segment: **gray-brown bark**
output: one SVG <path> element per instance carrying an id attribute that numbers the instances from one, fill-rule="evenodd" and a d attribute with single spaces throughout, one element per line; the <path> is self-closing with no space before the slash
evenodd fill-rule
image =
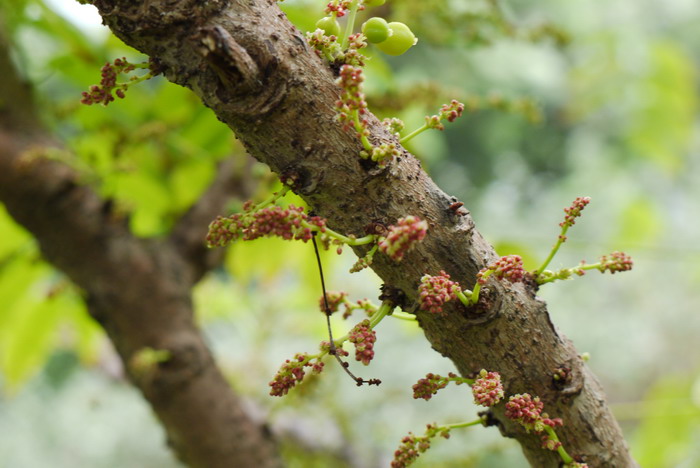
<path id="1" fill-rule="evenodd" d="M 497 258 L 492 248 L 477 232 L 467 211 L 457 217 L 448 208 L 452 200 L 423 172 L 418 161 L 406 151 L 384 171 L 360 162 L 358 154 L 362 148 L 358 140 L 335 123 L 333 105 L 339 93 L 331 71 L 309 48 L 302 33 L 289 23 L 273 0 L 231 1 L 161 1 L 95 0 L 106 24 L 125 42 L 161 62 L 167 79 L 192 89 L 241 139 L 251 154 L 280 174 L 296 176 L 300 181 L 296 191 L 336 230 L 349 234 L 364 235 L 365 227 L 376 221 L 388 225 L 406 214 L 416 215 L 430 223 L 429 235 L 400 265 L 378 254 L 372 267 L 388 285 L 401 289 L 410 303 L 416 299 L 420 276 L 445 270 L 463 285 L 473 285 L 477 271 Z M 579 357 L 571 342 L 553 327 L 544 303 L 531 290 L 521 286 L 508 287 L 491 281 L 487 296 L 491 307 L 477 314 L 456 306 L 447 309 L 446 317 L 417 312 L 422 329 L 436 351 L 451 359 L 462 374 L 469 374 L 484 368 L 501 372 L 507 394 L 527 393 L 541 397 L 550 416 L 563 418 L 565 426 L 557 431 L 569 452 L 594 466 L 634 466 L 622 434 L 605 401 L 601 386 Z M 503 433 L 518 440 L 533 467 L 559 466 L 559 456 L 540 448 L 540 439 L 504 418 L 502 404 L 494 412 Z M 375 144 L 395 139 L 370 115 L 371 139 Z M 561 366 L 571 368 L 572 380 L 562 388 L 555 385 L 551 375 Z"/>
<path id="2" fill-rule="evenodd" d="M 111 211 L 111 203 L 100 199 L 91 189 L 80 184 L 78 175 L 65 165 L 39 157 L 28 157 L 28 152 L 36 153 L 56 144 L 43 130 L 33 109 L 28 88 L 13 73 L 6 46 L 0 39 L 0 134 L 0 199 L 13 217 L 36 237 L 45 258 L 67 274 L 84 292 L 90 313 L 102 324 L 123 360 L 133 382 L 142 392 L 163 424 L 170 444 L 180 459 L 192 467 L 281 467 L 276 448 L 265 426 L 254 421 L 243 411 L 240 399 L 235 395 L 214 362 L 193 319 L 191 288 L 215 259 L 216 252 L 205 253 L 202 243 L 207 221 L 221 210 L 234 194 L 241 194 L 241 181 L 234 177 L 229 166 L 224 166 L 208 191 L 180 221 L 169 238 L 164 240 L 140 240 L 130 235 L 125 218 Z M 138 372 L 130 362 L 139 351 L 149 347 L 170 352 L 171 358 L 150 370 Z"/>

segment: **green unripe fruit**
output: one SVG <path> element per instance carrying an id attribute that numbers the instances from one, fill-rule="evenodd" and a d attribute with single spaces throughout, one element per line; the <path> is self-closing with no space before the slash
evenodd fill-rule
<path id="1" fill-rule="evenodd" d="M 362 26 L 362 32 L 367 38 L 368 42 L 377 44 L 383 42 L 389 38 L 390 34 L 390 30 L 388 24 L 383 18 L 377 17 L 373 17 L 366 21 Z"/>
<path id="2" fill-rule="evenodd" d="M 384 4 L 386 0 L 365 0 L 364 3 L 365 6 L 370 7 L 380 6 Z"/>
<path id="3" fill-rule="evenodd" d="M 391 31 L 390 36 L 384 41 L 378 44 L 377 47 L 383 52 L 389 55 L 400 55 L 406 52 L 411 47 L 417 43 L 417 39 L 406 24 L 398 22 L 392 22 L 387 24 Z"/>
<path id="4" fill-rule="evenodd" d="M 336 19 L 330 16 L 325 17 L 316 22 L 316 27 L 323 30 L 326 36 L 339 36 L 341 30 L 340 25 Z"/>

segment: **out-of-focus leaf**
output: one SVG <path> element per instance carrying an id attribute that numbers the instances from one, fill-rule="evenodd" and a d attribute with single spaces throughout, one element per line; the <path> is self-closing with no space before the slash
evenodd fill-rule
<path id="1" fill-rule="evenodd" d="M 7 386 L 10 391 L 14 390 L 34 373 L 40 369 L 53 349 L 55 338 L 59 330 L 57 326 L 61 318 L 61 313 L 66 304 L 58 297 L 53 300 L 45 300 L 28 290 L 25 295 L 15 303 L 14 319 L 10 325 L 11 330 L 5 330 L 0 348 L 0 364 Z"/>
<path id="2" fill-rule="evenodd" d="M 685 461 L 691 447 L 696 446 L 700 443 L 700 407 L 691 398 L 691 390 L 694 379 L 687 375 L 667 375 L 660 378 L 648 392 L 639 411 L 641 422 L 630 442 L 633 454 L 638 463 L 646 468 L 662 468 L 676 466 Z"/>
<path id="3" fill-rule="evenodd" d="M 646 244 L 655 242 L 661 233 L 664 220 L 656 205 L 649 199 L 643 196 L 640 196 L 630 201 L 626 207 L 622 210 L 619 222 L 619 233 L 615 242 L 618 245 L 624 245 L 632 243 L 637 244 Z"/>
<path id="4" fill-rule="evenodd" d="M 1 263 L 5 256 L 31 241 L 29 235 L 13 221 L 7 213 L 3 205 L 0 204 L 0 231 L 1 235 L 0 240 L 0 261 Z"/>
<path id="5" fill-rule="evenodd" d="M 692 58 L 676 44 L 669 42 L 656 42 L 650 49 L 649 70 L 647 76 L 638 82 L 634 90 L 638 97 L 639 109 L 631 114 L 632 118 L 628 125 L 627 137 L 632 150 L 655 163 L 659 168 L 674 176 L 684 167 L 683 163 L 692 141 L 698 106 L 697 79 Z"/>

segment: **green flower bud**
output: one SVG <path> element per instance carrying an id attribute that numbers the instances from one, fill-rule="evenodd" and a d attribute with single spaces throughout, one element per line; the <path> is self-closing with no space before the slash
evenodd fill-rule
<path id="1" fill-rule="evenodd" d="M 382 42 L 389 38 L 391 31 L 387 23 L 383 18 L 377 17 L 373 17 L 366 21 L 362 26 L 362 31 L 367 38 L 368 42 L 377 44 Z"/>
<path id="2" fill-rule="evenodd" d="M 331 16 L 326 17 L 322 18 L 316 23 L 316 27 L 324 31 L 325 36 L 339 36 L 341 30 L 340 25 L 336 19 Z"/>
<path id="3" fill-rule="evenodd" d="M 387 24 L 391 31 L 391 33 L 387 39 L 376 46 L 383 52 L 389 55 L 400 55 L 406 52 L 411 47 L 417 43 L 417 39 L 406 24 L 399 22 L 392 22 Z"/>

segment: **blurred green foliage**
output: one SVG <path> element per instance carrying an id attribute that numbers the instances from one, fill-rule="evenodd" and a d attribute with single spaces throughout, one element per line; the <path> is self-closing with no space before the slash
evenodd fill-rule
<path id="1" fill-rule="evenodd" d="M 542 290 L 556 324 L 584 351 L 592 352 L 590 364 L 602 380 L 642 467 L 692 467 L 700 465 L 700 354 L 691 350 L 700 331 L 696 305 L 700 302 L 700 251 L 697 246 L 700 206 L 700 142 L 698 118 L 699 11 L 684 1 L 529 2 L 389 0 L 383 7 L 363 13 L 407 22 L 420 38 L 417 46 L 399 59 L 369 50 L 366 89 L 371 106 L 381 117 L 398 116 L 414 127 L 452 97 L 472 103 L 472 111 L 441 132 L 425 133 L 410 145 L 445 191 L 462 199 L 500 255 L 520 253 L 529 267 L 537 266 L 556 238 L 562 210 L 578 195 L 594 198 L 555 261 L 565 266 L 622 248 L 637 262 L 632 273 L 608 278 L 593 275 Z M 380 325 L 376 361 L 367 371 L 385 381 L 380 389 L 356 389 L 333 367 L 282 401 L 267 397 L 267 383 L 281 362 L 299 351 L 313 351 L 324 335 L 324 323 L 318 310 L 319 284 L 311 247 L 275 240 L 232 245 L 223 266 L 197 285 L 193 294 L 202 326 L 234 388 L 263 410 L 286 441 L 284 453 L 291 466 L 385 466 L 406 431 L 419 431 L 429 422 L 471 418 L 475 411 L 462 391 L 450 389 L 429 403 L 411 401 L 410 385 L 428 372 L 450 372 L 452 365 L 433 352 L 415 325 L 391 322 Z M 83 182 L 114 202 L 138 237 L 164 236 L 180 214 L 202 194 L 223 158 L 235 158 L 243 169 L 245 160 L 230 131 L 188 91 L 157 78 L 128 91 L 127 97 L 104 108 L 79 106 L 79 93 L 98 80 L 100 66 L 117 57 L 146 60 L 95 24 L 94 10 L 68 9 L 68 1 L 0 0 L 3 33 L 11 39 L 16 66 L 33 83 L 44 123 L 65 143 L 66 151 L 43 155 L 65 161 L 81 173 Z M 158 443 L 162 436 L 138 395 L 126 385 L 102 332 L 87 314 L 79 291 L 41 259 L 37 245 L 0 207 L 0 433 L 0 458 L 13 466 L 179 466 Z M 526 467 L 518 447 L 492 430 L 475 429 L 438 444 L 416 466 Z M 376 299 L 379 280 L 369 272 L 347 276 L 354 255 L 323 254 L 329 289 L 350 291 L 352 299 Z M 310 30 L 323 9 L 323 1 L 287 0 L 280 5 L 299 29 Z M 250 173 L 260 184 L 254 197 L 263 198 L 273 179 L 258 165 Z M 139 437 L 133 436 L 133 426 L 114 423 L 125 415 L 142 422 Z M 81 421 L 104 422 L 94 434 L 81 430 Z M 109 399 L 119 415 L 96 402 Z M 347 324 L 335 323 L 337 333 L 345 332 Z M 134 455 L 125 460 L 119 446 Z M 23 424 L 30 417 L 44 424 Z"/>

